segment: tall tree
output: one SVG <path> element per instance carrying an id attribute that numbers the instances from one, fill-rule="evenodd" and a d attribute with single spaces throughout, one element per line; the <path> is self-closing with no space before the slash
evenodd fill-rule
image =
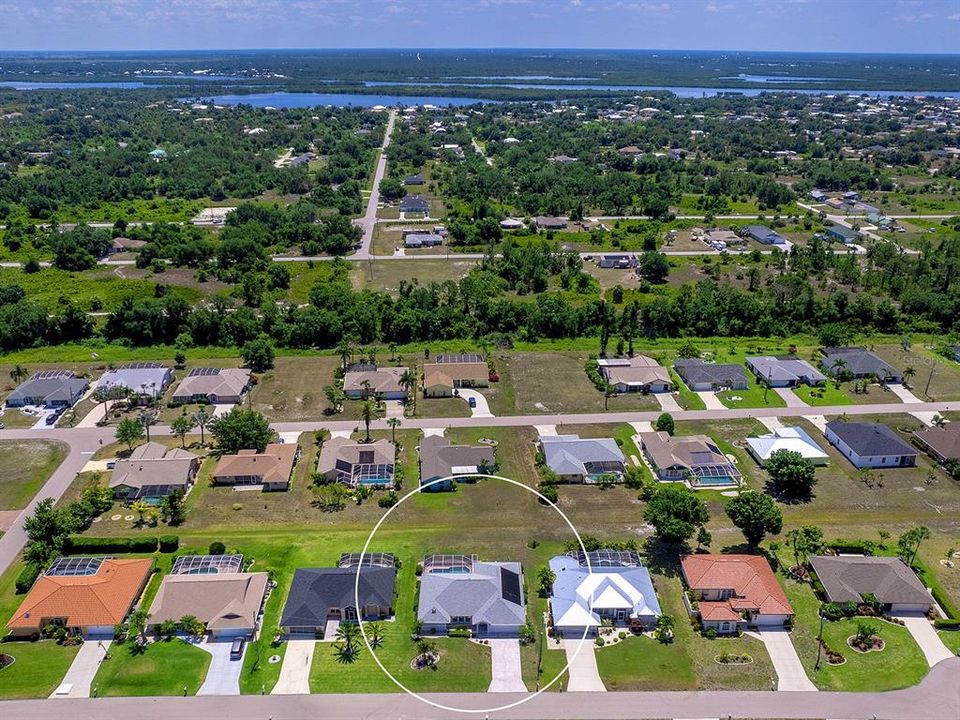
<path id="1" fill-rule="evenodd" d="M 777 534 L 781 531 L 783 521 L 782 512 L 768 495 L 754 491 L 745 491 L 729 501 L 726 506 L 726 513 L 736 527 L 740 528 L 750 547 L 757 547 L 767 533 Z"/>
<path id="2" fill-rule="evenodd" d="M 655 489 L 644 513 L 644 519 L 654 527 L 657 537 L 666 543 L 675 544 L 686 542 L 709 520 L 709 513 L 705 504 L 694 492 L 682 485 L 676 484 L 668 484 Z"/>
<path id="3" fill-rule="evenodd" d="M 174 435 L 180 438 L 182 448 L 185 448 L 185 437 L 193 428 L 196 424 L 195 420 L 186 414 L 182 414 L 171 422 L 170 427 Z"/>
<path id="4" fill-rule="evenodd" d="M 193 423 L 199 428 L 201 435 L 201 446 L 205 444 L 204 431 L 214 417 L 203 407 L 200 407 L 193 416 Z"/>
<path id="5" fill-rule="evenodd" d="M 144 439 L 145 436 L 144 427 L 142 423 L 132 418 L 123 418 L 117 426 L 115 433 L 116 440 L 127 445 L 128 450 L 132 451 L 133 445 Z"/>
<path id="6" fill-rule="evenodd" d="M 267 444 L 272 441 L 274 434 L 264 416 L 256 411 L 235 407 L 227 414 L 216 418 L 209 423 L 212 435 L 216 438 L 220 451 L 225 454 L 234 454 L 243 449 L 253 449 L 259 452 L 263 452 Z"/>

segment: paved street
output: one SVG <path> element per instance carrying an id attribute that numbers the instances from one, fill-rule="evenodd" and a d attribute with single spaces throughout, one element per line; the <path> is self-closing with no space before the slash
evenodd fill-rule
<path id="1" fill-rule="evenodd" d="M 365 260 L 369 258 L 373 235 L 377 220 L 376 216 L 380 200 L 380 187 L 386 168 L 386 150 L 389 145 L 395 123 L 397 109 L 390 109 L 383 141 L 379 154 L 371 190 L 364 216 L 355 222 L 363 231 L 360 246 L 352 258 L 358 260 Z"/>

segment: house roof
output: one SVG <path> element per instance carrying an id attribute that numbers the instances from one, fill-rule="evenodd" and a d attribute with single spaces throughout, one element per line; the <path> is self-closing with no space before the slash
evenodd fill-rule
<path id="1" fill-rule="evenodd" d="M 614 385 L 643 386 L 657 382 L 672 384 L 672 380 L 667 369 L 660 365 L 654 359 L 641 355 L 628 359 L 627 364 L 601 364 L 601 371 L 608 382 Z"/>
<path id="2" fill-rule="evenodd" d="M 809 560 L 831 602 L 860 602 L 864 593 L 872 593 L 882 603 L 930 605 L 934 600 L 914 572 L 898 558 L 889 557 L 813 556 Z"/>
<path id="3" fill-rule="evenodd" d="M 759 242 L 768 243 L 782 243 L 786 241 L 778 232 L 764 226 L 756 225 L 750 225 L 743 228 L 748 234 Z"/>
<path id="4" fill-rule="evenodd" d="M 224 477 L 247 476 L 261 477 L 264 483 L 288 482 L 292 472 L 297 450 L 297 444 L 272 443 L 267 445 L 263 453 L 258 453 L 254 450 L 241 450 L 237 455 L 224 455 L 218 462 L 212 474 L 213 478 Z"/>
<path id="5" fill-rule="evenodd" d="M 926 428 L 919 432 L 915 433 L 915 437 L 923 444 L 939 456 L 946 459 L 960 459 L 960 423 L 948 423 L 942 427 L 934 427 Z"/>
<path id="6" fill-rule="evenodd" d="M 828 233 L 847 239 L 855 239 L 860 236 L 857 231 L 842 225 L 836 224 L 826 229 Z"/>
<path id="7" fill-rule="evenodd" d="M 371 392 L 377 393 L 398 392 L 403 390 L 400 380 L 407 368 L 403 367 L 380 367 L 369 369 L 356 369 L 348 370 L 344 376 L 344 391 L 363 391 L 365 382 L 369 382 Z"/>
<path id="8" fill-rule="evenodd" d="M 148 363 L 141 363 L 134 366 L 124 366 L 108 370 L 102 375 L 97 384 L 97 388 L 125 387 L 136 393 L 145 394 L 153 394 L 161 392 L 172 376 L 172 370 L 161 365 Z"/>
<path id="9" fill-rule="evenodd" d="M 918 456 L 918 450 L 904 440 L 894 431 L 887 426 L 879 423 L 863 422 L 852 422 L 836 419 L 826 423 L 827 430 L 831 432 L 846 444 L 858 455 L 862 457 L 884 456 L 897 455 Z"/>
<path id="10" fill-rule="evenodd" d="M 174 393 L 174 397 L 190 397 L 202 395 L 231 396 L 241 396 L 250 381 L 250 370 L 240 368 L 194 368 L 179 384 Z"/>
<path id="11" fill-rule="evenodd" d="M 838 371 L 843 372 L 848 372 L 855 376 L 862 376 L 873 374 L 880 378 L 887 377 L 898 380 L 902 378 L 902 374 L 875 354 L 862 348 L 850 347 L 832 347 L 823 349 L 825 357 L 821 360 L 821 364 L 828 374 L 833 375 Z M 842 365 L 838 369 L 837 364 L 838 359 L 842 361 Z"/>
<path id="12" fill-rule="evenodd" d="M 826 380 L 826 376 L 805 360 L 797 358 L 779 358 L 771 356 L 757 356 L 746 358 L 747 365 L 759 376 L 770 381 L 793 380 L 802 380 L 809 383 L 818 383 Z"/>
<path id="13" fill-rule="evenodd" d="M 7 401 L 40 398 L 44 404 L 54 402 L 70 402 L 87 388 L 89 382 L 85 379 L 76 377 L 71 371 L 40 371 L 33 374 L 13 390 L 7 398 Z"/>
<path id="14" fill-rule="evenodd" d="M 124 487 L 139 489 L 147 487 L 170 486 L 182 487 L 187 486 L 199 457 L 181 448 L 169 449 L 159 443 L 151 442 L 139 446 L 132 452 L 129 458 L 117 461 L 111 475 L 109 484 L 109 488 Z"/>
<path id="15" fill-rule="evenodd" d="M 186 615 L 193 615 L 206 624 L 209 630 L 254 629 L 269 578 L 267 572 L 249 573 L 170 575 L 165 577 L 150 608 L 149 615 L 150 624 L 158 624 L 168 620 L 179 620 Z"/>
<path id="16" fill-rule="evenodd" d="M 684 577 L 689 587 L 697 591 L 710 590 L 731 590 L 734 595 L 730 600 L 716 605 L 725 605 L 739 617 L 739 610 L 753 610 L 762 615 L 788 615 L 793 613 L 793 609 L 772 571 L 766 558 L 756 555 L 726 555 L 699 554 L 682 556 L 681 563 Z M 700 612 L 719 612 L 720 608 L 711 602 L 700 603 Z"/>
<path id="17" fill-rule="evenodd" d="M 779 427 L 769 433 L 747 438 L 746 441 L 755 456 L 765 462 L 774 452 L 785 450 L 796 452 L 806 459 L 827 459 L 828 455 L 801 427 Z"/>
<path id="18" fill-rule="evenodd" d="M 612 566 L 592 567 L 592 572 L 573 557 L 565 555 L 552 558 L 548 563 L 555 576 L 551 598 L 551 605 L 555 625 L 572 627 L 595 626 L 601 625 L 601 617 L 593 609 L 621 609 L 629 611 L 629 618 L 651 618 L 661 615 L 661 610 L 648 571 L 643 566 Z"/>
<path id="19" fill-rule="evenodd" d="M 23 628 L 37 628 L 51 618 L 65 618 L 68 627 L 112 626 L 122 621 L 135 601 L 152 568 L 152 559 L 116 559 L 108 558 L 102 560 L 96 573 L 91 575 L 41 575 L 7 625 L 10 629 Z"/>
<path id="20" fill-rule="evenodd" d="M 697 468 L 713 465 L 727 465 L 735 472 L 730 462 L 710 437 L 703 435 L 679 436 L 674 437 L 663 431 L 658 432 L 644 432 L 639 434 L 644 451 L 650 460 L 659 468 L 682 467 L 693 471 Z"/>
<path id="21" fill-rule="evenodd" d="M 429 204 L 426 199 L 419 195 L 407 195 L 401 200 L 400 207 L 400 211 L 425 211 L 429 209 Z"/>
<path id="22" fill-rule="evenodd" d="M 467 467 L 473 472 L 485 461 L 486 465 L 491 468 L 495 465 L 495 454 L 493 448 L 487 445 L 474 446 L 462 445 L 452 445 L 448 439 L 442 436 L 432 435 L 421 439 L 419 448 L 420 460 L 421 483 L 440 478 L 468 474 Z"/>
<path id="23" fill-rule="evenodd" d="M 394 472 L 395 452 L 394 445 L 388 440 L 382 439 L 369 443 L 360 443 L 352 439 L 339 437 L 327 440 L 324 444 L 318 460 L 318 472 L 324 476 L 336 471 L 339 481 L 352 482 L 355 478 L 355 473 L 362 472 L 363 468 L 379 466 L 392 477 Z"/>
<path id="24" fill-rule="evenodd" d="M 625 458 L 616 441 L 610 438 L 580 438 L 576 435 L 545 436 L 540 439 L 545 461 L 552 471 L 560 475 L 585 475 L 608 471 L 623 472 Z"/>
<path id="25" fill-rule="evenodd" d="M 447 624 L 455 617 L 470 616 L 474 624 L 485 623 L 498 626 L 522 625 L 526 618 L 522 587 L 522 570 L 520 564 L 515 562 L 473 562 L 468 572 L 426 572 L 422 575 L 417 615 L 419 620 L 428 624 Z"/>
<path id="26" fill-rule="evenodd" d="M 300 568 L 296 570 L 280 622 L 281 627 L 300 626 L 314 627 L 324 625 L 330 609 L 340 609 L 355 606 L 355 588 L 359 571 L 358 595 L 360 606 L 375 605 L 382 607 L 392 607 L 396 573 L 395 568 L 361 567 L 357 568 Z"/>
<path id="27" fill-rule="evenodd" d="M 706 363 L 698 359 L 679 359 L 674 362 L 674 368 L 688 385 L 707 383 L 722 385 L 730 385 L 747 383 L 747 378 L 742 367 L 738 364 L 724 364 Z"/>
<path id="28" fill-rule="evenodd" d="M 455 381 L 467 380 L 473 382 L 486 382 L 489 377 L 489 369 L 485 360 L 478 361 L 452 362 L 440 362 L 424 364 L 424 388 L 437 386 L 452 387 Z"/>

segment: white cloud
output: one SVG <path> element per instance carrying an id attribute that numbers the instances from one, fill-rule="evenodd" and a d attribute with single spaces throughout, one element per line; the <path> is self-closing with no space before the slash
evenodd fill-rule
<path id="1" fill-rule="evenodd" d="M 953 21 L 960 21 L 960 13 L 956 13 L 947 17 L 948 20 Z"/>

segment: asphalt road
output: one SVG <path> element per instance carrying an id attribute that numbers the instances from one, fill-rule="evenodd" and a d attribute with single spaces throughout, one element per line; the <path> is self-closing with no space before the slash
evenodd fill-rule
<path id="1" fill-rule="evenodd" d="M 363 231 L 360 247 L 352 257 L 359 260 L 366 259 L 370 256 L 370 248 L 373 237 L 373 233 L 377 223 L 377 211 L 380 199 L 380 187 L 386 168 L 386 150 L 389 145 L 394 128 L 397 113 L 396 109 L 392 109 L 389 113 L 383 141 L 379 154 L 370 195 L 364 216 L 355 222 Z"/>
<path id="2" fill-rule="evenodd" d="M 75 720 L 168 720 L 172 717 L 211 720 L 303 720 L 319 718 L 326 720 L 448 720 L 455 717 L 483 717 L 507 720 L 634 720 L 660 718 L 752 718 L 810 720 L 833 718 L 892 720 L 957 720 L 960 716 L 960 657 L 940 662 L 919 685 L 904 690 L 882 693 L 794 692 L 744 691 L 563 693 L 547 692 L 515 708 L 488 714 L 483 709 L 520 700 L 526 695 L 514 694 L 453 693 L 425 696 L 430 700 L 456 708 L 473 709 L 475 714 L 465 715 L 435 708 L 408 695 L 386 694 L 159 697 L 12 701 L 0 704 L 3 716 L 18 720 L 59 720 L 66 715 Z"/>

